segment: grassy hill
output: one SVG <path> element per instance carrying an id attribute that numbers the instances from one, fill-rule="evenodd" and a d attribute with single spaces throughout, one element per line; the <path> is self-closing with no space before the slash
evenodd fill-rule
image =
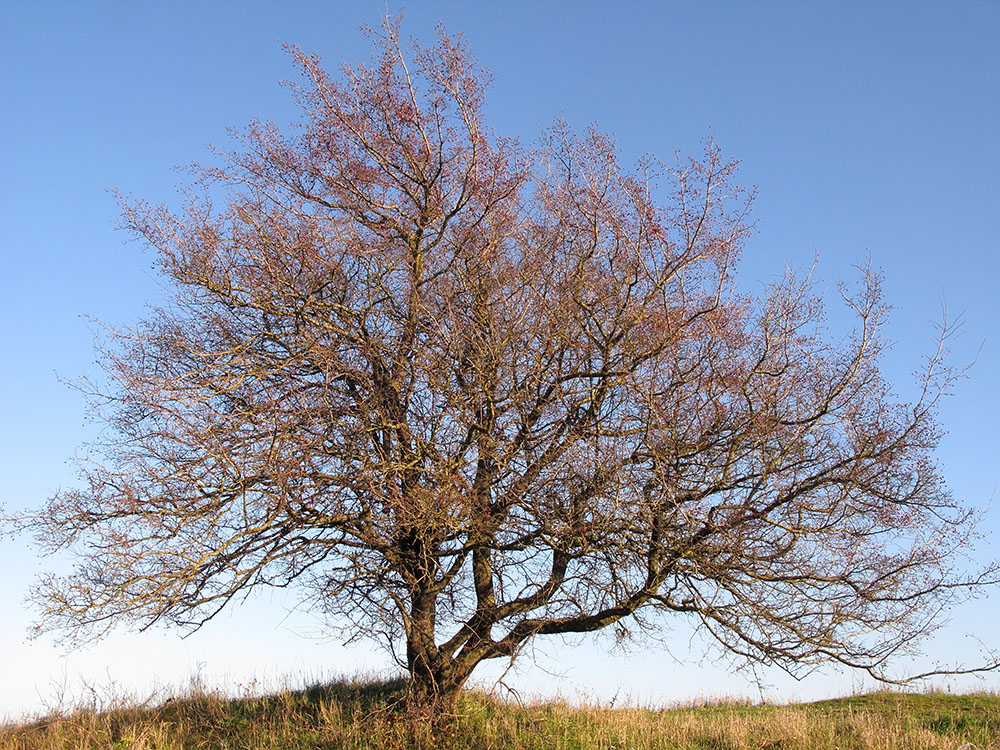
<path id="1" fill-rule="evenodd" d="M 473 691 L 462 695 L 455 713 L 436 724 L 400 714 L 393 709 L 405 685 L 401 681 L 361 683 L 342 682 L 262 697 L 232 699 L 198 690 L 155 706 L 125 706 L 103 711 L 83 709 L 55 714 L 29 722 L 0 727 L 0 749 L 84 748 L 121 750 L 216 749 L 223 750 L 356 748 L 386 750 L 393 748 L 533 748 L 552 750 L 643 748 L 722 750 L 946 748 L 1000 748 L 1000 696 L 983 694 L 960 695 L 880 693 L 792 706 L 730 704 L 665 710 L 601 707 L 574 708 L 560 703 L 510 705 Z"/>

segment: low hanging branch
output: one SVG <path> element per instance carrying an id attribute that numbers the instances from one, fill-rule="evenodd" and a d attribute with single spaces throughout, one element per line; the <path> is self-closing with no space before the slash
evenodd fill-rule
<path id="1" fill-rule="evenodd" d="M 864 267 L 859 292 L 845 295 L 858 323 L 844 338 L 830 338 L 811 283 L 788 276 L 759 296 L 736 293 L 732 272 L 748 230 L 749 195 L 733 183 L 734 167 L 710 144 L 703 158 L 668 167 L 651 159 L 623 169 L 612 141 L 593 128 L 580 136 L 558 121 L 531 151 L 493 133 L 481 118 L 488 79 L 459 41 L 441 34 L 433 47 L 403 54 L 396 25 L 389 21 L 374 39 L 373 62 L 329 76 L 316 59 L 290 47 L 304 83 L 293 86 L 304 120 L 290 135 L 265 122 L 251 124 L 219 167 L 196 170 L 203 181 L 180 212 L 124 199 L 125 223 L 152 249 L 176 298 L 132 330 L 111 331 L 102 352 L 110 389 L 90 389 L 108 431 L 82 470 L 83 486 L 57 494 L 28 524 L 48 550 L 75 549 L 81 562 L 72 575 L 42 579 L 36 593 L 42 629 L 63 628 L 78 636 L 100 635 L 119 623 L 200 625 L 255 586 L 291 586 L 349 632 L 405 645 L 405 663 L 423 700 L 449 702 L 480 661 L 513 656 L 534 636 L 590 632 L 611 626 L 656 630 L 665 615 L 691 617 L 735 655 L 795 670 L 834 660 L 880 677 L 936 626 L 942 611 L 993 576 L 962 570 L 975 519 L 951 498 L 931 457 L 939 437 L 934 406 L 959 374 L 944 364 L 944 346 L 924 365 L 918 402 L 899 404 L 879 372 L 886 312 L 876 272 Z"/>

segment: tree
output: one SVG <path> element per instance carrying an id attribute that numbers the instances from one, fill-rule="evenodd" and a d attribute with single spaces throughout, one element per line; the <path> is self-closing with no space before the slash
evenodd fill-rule
<path id="1" fill-rule="evenodd" d="M 533 637 L 616 629 L 654 632 L 665 615 L 686 615 L 736 656 L 798 670 L 833 660 L 880 676 L 938 623 L 942 609 L 986 579 L 959 566 L 975 520 L 950 495 L 931 456 L 939 437 L 934 407 L 959 373 L 945 366 L 943 347 L 926 362 L 916 403 L 900 404 L 879 372 L 886 315 L 877 273 L 864 267 L 859 292 L 843 295 L 858 322 L 843 338 L 831 337 L 811 283 L 790 273 L 759 296 L 738 291 L 733 270 L 748 231 L 749 194 L 734 184 L 735 167 L 710 143 L 703 157 L 667 167 L 649 158 L 626 170 L 611 140 L 593 128 L 580 135 L 558 121 L 530 151 L 490 130 L 482 118 L 488 79 L 460 41 L 441 33 L 433 47 L 402 51 L 397 24 L 388 21 L 374 37 L 373 62 L 329 76 L 316 58 L 290 47 L 304 83 L 292 87 L 305 117 L 291 136 L 268 123 L 252 123 L 218 165 L 201 169 L 181 211 L 124 198 L 125 224 L 152 249 L 175 298 L 133 329 L 111 331 L 101 349 L 108 385 L 85 385 L 107 430 L 82 470 L 83 487 L 60 492 L 27 521 L 47 550 L 75 549 L 81 557 L 73 574 L 42 579 L 34 595 L 44 611 L 39 626 L 92 637 L 124 622 L 198 627 L 255 586 L 296 586 L 306 601 L 351 632 L 401 645 L 418 700 L 446 705 L 482 660 L 514 657 Z"/>

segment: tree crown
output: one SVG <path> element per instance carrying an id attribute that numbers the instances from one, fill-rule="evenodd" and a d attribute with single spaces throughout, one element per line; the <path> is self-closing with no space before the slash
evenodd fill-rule
<path id="1" fill-rule="evenodd" d="M 736 290 L 734 266 L 748 234 L 750 194 L 734 183 L 735 167 L 709 142 L 703 156 L 669 166 L 649 157 L 628 170 L 611 140 L 593 127 L 580 134 L 558 120 L 530 150 L 491 131 L 482 118 L 489 78 L 460 41 L 441 33 L 433 46 L 403 53 L 397 25 L 389 21 L 374 37 L 372 62 L 329 75 L 317 59 L 289 46 L 303 80 L 292 87 L 304 118 L 289 135 L 270 123 L 252 123 L 218 165 L 197 170 L 200 179 L 180 211 L 125 198 L 124 221 L 151 248 L 176 297 L 134 329 L 111 332 L 102 362 L 113 386 L 92 391 L 110 428 L 77 489 L 60 492 L 29 522 L 48 549 L 78 548 L 81 564 L 73 575 L 43 579 L 36 593 L 45 626 L 98 635 L 121 621 L 199 626 L 253 586 L 299 586 L 308 601 L 354 633 L 386 636 L 415 678 L 445 693 L 484 659 L 513 656 L 535 635 L 656 628 L 665 613 L 690 617 L 735 655 L 798 669 L 833 660 L 886 677 L 886 668 L 932 629 L 944 608 L 992 573 L 965 573 L 957 563 L 973 532 L 973 517 L 949 495 L 932 457 L 939 435 L 934 405 L 959 373 L 944 364 L 944 345 L 926 362 L 916 403 L 899 404 L 879 370 L 887 312 L 876 271 L 864 266 L 859 292 L 843 294 L 858 324 L 839 340 L 826 332 L 823 305 L 809 281 L 790 273 L 757 296 Z"/>

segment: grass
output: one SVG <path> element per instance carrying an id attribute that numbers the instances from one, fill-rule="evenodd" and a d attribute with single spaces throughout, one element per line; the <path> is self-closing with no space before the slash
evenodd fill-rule
<path id="1" fill-rule="evenodd" d="M 406 686 L 399 680 L 384 682 L 343 681 L 264 696 L 229 697 L 197 687 L 157 705 L 123 704 L 53 711 L 48 716 L 0 727 L 0 750 L 82 749 L 143 750 L 203 749 L 224 750 L 312 750 L 332 748 L 378 749 L 403 748 L 481 749 L 520 748 L 556 750 L 643 748 L 690 750 L 946 749 L 1000 748 L 1000 696 L 989 694 L 970 695 L 877 693 L 809 704 L 785 706 L 734 703 L 662 710 L 594 706 L 574 707 L 558 702 L 512 705 L 473 690 L 462 695 L 454 714 L 433 725 L 427 720 L 402 714 L 396 708 Z"/>

